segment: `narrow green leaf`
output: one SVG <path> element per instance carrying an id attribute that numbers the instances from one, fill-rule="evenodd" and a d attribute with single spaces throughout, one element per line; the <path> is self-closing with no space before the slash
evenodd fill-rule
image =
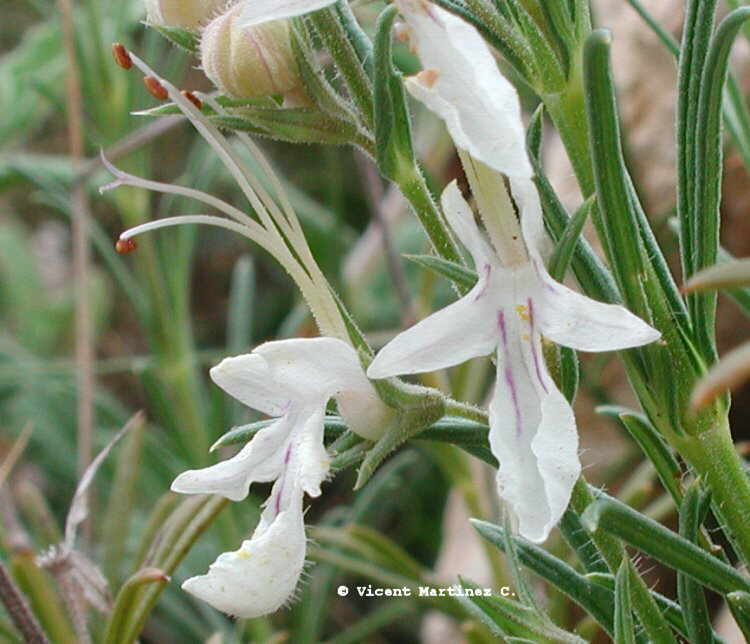
<path id="1" fill-rule="evenodd" d="M 258 421 L 233 428 L 220 437 L 211 447 L 209 451 L 214 451 L 218 449 L 237 444 L 244 444 L 248 442 L 262 429 L 278 421 L 274 418 Z M 325 432 L 326 439 L 334 439 L 338 437 L 346 431 L 346 424 L 339 416 L 327 416 L 325 419 Z"/>
<path id="2" fill-rule="evenodd" d="M 101 540 L 104 545 L 104 561 L 103 568 L 105 575 L 112 584 L 119 582 L 126 549 L 126 543 L 130 535 L 131 517 L 137 491 L 146 427 L 145 416 L 141 413 L 133 418 L 131 428 L 124 440 L 117 458 L 114 482 L 109 489 L 106 510 L 103 523 Z"/>
<path id="3" fill-rule="evenodd" d="M 534 77 L 528 78 L 540 93 L 551 94 L 559 92 L 566 86 L 567 76 L 567 60 L 561 60 L 554 48 L 548 40 L 544 31 L 537 22 L 528 12 L 525 5 L 518 0 L 507 0 L 507 4 L 511 10 L 519 32 L 524 36 L 533 52 L 532 64 L 535 69 Z"/>
<path id="4" fill-rule="evenodd" d="M 750 583 L 742 574 L 653 520 L 640 514 L 614 498 L 602 496 L 587 508 L 581 518 L 582 523 L 587 530 L 592 531 L 602 529 L 622 539 L 631 545 L 669 566 L 688 575 L 700 583 L 720 593 L 725 594 L 737 590 L 750 591 Z"/>
<path id="5" fill-rule="evenodd" d="M 398 7 L 392 5 L 385 8 L 378 18 L 374 48 L 374 110 L 376 153 L 376 159 L 380 172 L 387 178 L 395 180 L 400 176 L 403 167 L 413 167 L 416 161 L 412 141 L 410 117 L 401 76 L 394 68 L 392 60 L 392 27 L 398 12 Z"/>
<path id="6" fill-rule="evenodd" d="M 469 291 L 476 284 L 478 277 L 475 271 L 459 264 L 433 255 L 413 255 L 405 254 L 403 257 L 460 285 Z"/>
<path id="7" fill-rule="evenodd" d="M 646 640 L 654 644 L 678 644 L 669 623 L 681 632 L 685 631 L 682 615 L 671 608 L 666 609 L 660 601 L 660 597 L 657 593 L 651 592 L 645 584 L 629 557 L 624 557 L 623 562 L 628 572 L 631 603 L 641 624 L 642 631 L 641 635 L 645 635 Z"/>
<path id="8" fill-rule="evenodd" d="M 597 228 L 615 277 L 628 306 L 637 314 L 647 320 L 651 320 L 651 310 L 643 285 L 647 265 L 638 225 L 638 217 L 631 198 L 629 178 L 624 163 L 614 89 L 609 62 L 611 39 L 609 32 L 599 30 L 592 33 L 586 40 L 584 58 L 584 75 L 586 106 L 590 128 L 590 147 L 596 183 L 598 208 L 595 213 Z"/>
<path id="9" fill-rule="evenodd" d="M 155 30 L 174 44 L 190 53 L 198 53 L 200 46 L 200 37 L 198 33 L 182 28 L 173 26 L 150 24 L 149 26 Z"/>
<path id="10" fill-rule="evenodd" d="M 594 204 L 596 199 L 594 195 L 587 199 L 569 220 L 565 228 L 559 238 L 553 253 L 549 261 L 548 270 L 553 279 L 559 281 L 563 281 L 586 222 Z"/>
<path id="11" fill-rule="evenodd" d="M 461 418 L 444 417 L 417 434 L 416 439 L 444 442 L 453 444 L 497 467 L 497 462 L 490 450 L 488 439 L 489 427 L 485 424 Z M 277 419 L 268 419 L 233 428 L 218 439 L 211 447 L 211 451 L 233 445 L 247 443 L 262 429 L 274 423 Z M 337 416 L 326 416 L 324 422 L 326 440 L 334 440 L 329 447 L 343 454 L 355 445 L 337 446 L 340 438 L 346 435 L 347 427 L 343 419 Z M 351 464 L 349 458 L 357 455 L 353 453 L 344 458 L 343 462 Z"/>
<path id="12" fill-rule="evenodd" d="M 154 540 L 151 550 L 146 558 L 146 566 L 158 568 L 166 575 L 171 575 L 198 538 L 213 522 L 228 503 L 227 499 L 218 496 L 194 495 L 182 501 L 171 514 Z M 123 621 L 114 639 L 119 644 L 129 644 L 138 638 L 148 617 L 164 588 L 164 584 L 150 584 L 139 588 Z"/>
<path id="13" fill-rule="evenodd" d="M 120 644 L 124 641 L 120 639 L 124 630 L 123 624 L 133 608 L 139 592 L 145 585 L 157 584 L 163 587 L 168 583 L 169 577 L 162 571 L 156 568 L 145 568 L 135 573 L 125 582 L 116 596 L 113 608 L 108 620 L 104 637 L 105 644 Z"/>
<path id="14" fill-rule="evenodd" d="M 586 573 L 607 573 L 608 569 L 589 533 L 583 527 L 580 522 L 580 515 L 570 505 L 562 517 L 559 527 L 562 534 L 568 544 L 576 553 Z"/>
<path id="15" fill-rule="evenodd" d="M 557 588 L 588 612 L 609 634 L 613 633 L 614 622 L 613 593 L 606 588 L 586 578 L 564 562 L 543 549 L 521 538 L 513 537 L 516 546 L 519 559 L 527 568 Z M 472 524 L 482 537 L 503 551 L 505 547 L 505 534 L 502 527 L 486 522 L 471 518 Z"/>
<path id="16" fill-rule="evenodd" d="M 244 131 L 294 143 L 318 143 L 343 145 L 353 143 L 361 144 L 365 139 L 357 127 L 350 122 L 329 116 L 318 110 L 302 107 L 300 108 L 245 108 L 227 116 L 213 116 L 209 119 L 216 125 L 221 128 L 239 131 Z"/>
<path id="17" fill-rule="evenodd" d="M 713 28 L 715 11 L 717 0 L 689 0 L 686 5 L 679 59 L 677 118 L 678 217 L 680 222 L 680 239 L 683 274 L 688 277 L 694 273 L 694 261 L 696 228 L 694 219 L 692 215 L 696 176 L 695 157 L 697 115 L 699 102 L 698 95 L 708 47 Z"/>
<path id="18" fill-rule="evenodd" d="M 360 62 L 369 76 L 373 76 L 373 45 L 369 38 L 358 22 L 347 2 L 338 2 L 335 6 L 336 13 L 343 26 Z"/>
<path id="19" fill-rule="evenodd" d="M 630 572 L 628 564 L 629 560 L 624 559 L 615 577 L 615 603 L 614 626 L 614 641 L 620 644 L 635 644 L 635 636 L 633 616 L 630 598 Z"/>
<path id="20" fill-rule="evenodd" d="M 701 585 L 684 573 L 679 572 L 677 580 L 678 598 L 684 614 L 690 642 L 697 644 L 709 644 L 713 641 L 711 623 L 704 591 Z M 709 506 L 707 498 L 702 492 L 699 480 L 695 480 L 686 491 L 679 512 L 679 533 L 684 539 L 696 544 L 700 533 L 700 528 Z"/>
<path id="21" fill-rule="evenodd" d="M 709 48 L 698 94 L 699 103 L 695 130 L 694 187 L 695 191 L 692 206 L 688 213 L 694 227 L 695 235 L 691 272 L 686 275 L 690 278 L 696 272 L 716 263 L 719 244 L 720 211 L 723 149 L 721 138 L 721 109 L 731 47 L 742 26 L 750 17 L 750 7 L 744 7 L 733 11 L 718 27 Z M 716 356 L 715 333 L 716 294 L 692 295 L 688 300 L 697 336 L 697 344 L 708 361 L 712 361 Z"/>
<path id="22" fill-rule="evenodd" d="M 507 641 L 518 642 L 520 637 L 525 641 L 535 642 L 539 641 L 576 644 L 584 642 L 580 637 L 556 627 L 547 620 L 541 619 L 534 609 L 502 596 L 495 595 L 489 596 L 477 595 L 459 597 L 458 600 L 470 614 L 476 617 L 489 628 L 493 635 L 503 638 Z M 476 585 L 460 579 L 462 587 L 477 589 Z"/>
<path id="23" fill-rule="evenodd" d="M 683 472 L 671 449 L 658 432 L 644 415 L 636 412 L 624 412 L 619 415 L 620 420 L 654 467 L 662 484 L 678 505 L 682 499 L 682 492 L 679 482 L 682 478 Z"/>
<path id="24" fill-rule="evenodd" d="M 310 13 L 306 18 L 312 24 L 329 53 L 359 112 L 360 117 L 364 125 L 371 131 L 373 126 L 373 92 L 372 83 L 365 67 L 359 57 L 358 52 L 359 43 L 355 46 L 349 38 L 349 32 L 334 7 Z"/>

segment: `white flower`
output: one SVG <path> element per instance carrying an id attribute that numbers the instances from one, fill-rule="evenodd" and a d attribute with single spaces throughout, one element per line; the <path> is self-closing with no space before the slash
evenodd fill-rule
<path id="1" fill-rule="evenodd" d="M 367 371 L 371 379 L 433 371 L 497 351 L 497 379 L 490 409 L 490 442 L 492 451 L 501 463 L 497 478 L 500 492 L 518 519 L 520 534 L 533 541 L 543 542 L 566 508 L 574 484 L 580 473 L 577 432 L 573 411 L 548 374 L 542 351 L 542 336 L 566 346 L 585 351 L 617 350 L 653 342 L 660 334 L 623 307 L 596 302 L 573 291 L 552 279 L 536 257 L 523 264 L 505 267 L 475 226 L 472 213 L 454 182 L 447 187 L 442 198 L 445 214 L 460 240 L 471 253 L 480 279 L 468 294 L 398 336 L 381 350 Z"/>
<path id="2" fill-rule="evenodd" d="M 218 609 L 238 617 L 249 618 L 275 611 L 287 601 L 295 589 L 304 564 L 306 543 L 304 531 L 302 500 L 305 493 L 312 497 L 320 496 L 320 486 L 328 475 L 330 460 L 324 445 L 324 416 L 327 403 L 333 397 L 347 402 L 341 409 L 351 429 L 368 438 L 377 438 L 389 422 L 391 411 L 379 400 L 373 387 L 365 375 L 356 352 L 351 346 L 338 339 L 324 337 L 311 339 L 295 339 L 264 343 L 251 354 L 228 358 L 211 370 L 211 377 L 222 389 L 248 406 L 278 419 L 260 431 L 236 456 L 213 466 L 183 473 L 173 482 L 172 490 L 183 493 L 213 493 L 237 501 L 246 498 L 251 483 L 276 481 L 252 539 L 244 541 L 239 550 L 222 554 L 204 575 L 187 579 L 182 588 Z"/>
<path id="3" fill-rule="evenodd" d="M 371 379 L 431 371 L 497 352 L 497 377 L 490 409 L 490 446 L 501 465 L 497 477 L 499 492 L 517 518 L 521 535 L 535 542 L 544 541 L 567 507 L 573 486 L 580 473 L 577 430 L 573 411 L 548 373 L 542 351 L 542 337 L 583 352 L 617 350 L 654 342 L 661 334 L 622 307 L 596 302 L 551 279 L 544 266 L 540 250 L 546 241 L 538 193 L 532 181 L 532 170 L 525 148 L 519 101 L 514 88 L 498 71 L 493 56 L 477 31 L 460 19 L 422 0 L 397 0 L 424 71 L 406 82 L 410 92 L 444 120 L 459 149 L 485 225 L 496 250 L 492 249 L 475 225 L 472 212 L 453 183 L 443 192 L 443 207 L 448 221 L 473 258 L 479 278 L 474 288 L 457 302 L 432 315 L 400 335 L 382 349 L 367 371 Z M 499 173 L 506 175 L 520 216 L 521 229 Z"/>

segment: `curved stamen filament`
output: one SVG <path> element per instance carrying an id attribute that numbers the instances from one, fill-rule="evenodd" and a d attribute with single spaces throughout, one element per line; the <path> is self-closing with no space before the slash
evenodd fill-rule
<path id="1" fill-rule="evenodd" d="M 132 63 L 144 74 L 151 77 L 165 89 L 168 96 L 182 112 L 214 150 L 237 183 L 257 214 L 261 223 L 255 222 L 243 213 L 242 224 L 236 224 L 231 221 L 205 215 L 177 217 L 151 222 L 128 232 L 135 230 L 143 231 L 183 223 L 200 223 L 218 226 L 238 232 L 260 244 L 278 260 L 298 285 L 323 334 L 349 341 L 346 326 L 326 280 L 313 258 L 295 215 L 282 189 L 280 195 L 288 216 L 282 215 L 277 205 L 242 163 L 234 149 L 218 128 L 205 118 L 201 111 L 172 84 L 158 75 L 139 57 L 131 53 Z M 196 198 L 236 218 L 237 210 L 218 199 L 213 203 L 207 202 L 203 193 L 187 195 L 178 191 L 191 189 L 178 188 L 172 192 Z M 280 186 L 268 163 L 251 142 L 250 150 L 274 184 Z M 283 230 L 297 251 L 297 257 L 291 250 L 282 232 Z M 255 188 L 261 187 L 262 200 Z M 226 211 L 225 206 L 229 206 L 232 213 Z M 277 217 L 269 215 L 269 208 Z M 152 189 L 160 184 L 153 182 Z M 248 218 L 254 225 L 251 229 Z"/>
<path id="2" fill-rule="evenodd" d="M 191 188 L 149 180 L 124 172 L 110 163 L 102 152 L 101 157 L 103 164 L 116 180 L 99 188 L 100 194 L 122 185 L 126 185 L 166 194 L 173 194 L 193 199 L 204 203 L 215 208 L 231 217 L 238 222 L 259 232 L 264 230 L 260 225 L 245 213 L 230 204 L 207 193 Z"/>

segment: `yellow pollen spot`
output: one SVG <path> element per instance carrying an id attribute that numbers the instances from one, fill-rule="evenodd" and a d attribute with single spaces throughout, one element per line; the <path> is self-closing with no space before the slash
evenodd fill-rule
<path id="1" fill-rule="evenodd" d="M 437 81 L 439 76 L 439 71 L 436 69 L 426 69 L 419 72 L 416 77 L 418 82 L 424 86 L 428 88 L 432 88 Z"/>
<path id="2" fill-rule="evenodd" d="M 522 335 L 522 339 L 525 341 L 530 341 L 530 335 L 526 333 L 525 333 L 523 334 Z"/>
<path id="3" fill-rule="evenodd" d="M 528 308 L 526 305 L 516 305 L 516 311 L 520 319 L 526 322 L 530 322 L 530 318 Z"/>
<path id="4" fill-rule="evenodd" d="M 245 550 L 239 549 L 241 550 L 236 551 L 236 554 L 239 559 L 243 559 L 246 560 L 251 558 L 251 555 Z"/>

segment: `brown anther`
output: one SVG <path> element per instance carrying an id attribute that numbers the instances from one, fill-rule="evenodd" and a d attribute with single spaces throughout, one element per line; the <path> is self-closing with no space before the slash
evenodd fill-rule
<path id="1" fill-rule="evenodd" d="M 121 67 L 125 69 L 129 69 L 133 66 L 133 62 L 128 51 L 122 43 L 116 42 L 112 44 L 112 51 L 115 62 Z"/>
<path id="2" fill-rule="evenodd" d="M 137 249 L 137 243 L 134 239 L 130 238 L 128 239 L 120 239 L 116 242 L 115 247 L 116 251 L 121 254 L 127 254 L 132 252 Z"/>
<path id="3" fill-rule="evenodd" d="M 201 110 L 203 105 L 202 102 L 191 90 L 181 90 L 181 94 L 193 104 L 197 109 Z"/>
<path id="4" fill-rule="evenodd" d="M 421 71 L 417 74 L 417 78 L 418 82 L 427 88 L 432 88 L 439 78 L 439 74 L 438 70 L 434 69 L 426 69 Z"/>
<path id="5" fill-rule="evenodd" d="M 162 101 L 168 99 L 168 93 L 166 89 L 155 76 L 144 76 L 143 81 L 145 86 L 151 95 L 157 99 Z"/>

